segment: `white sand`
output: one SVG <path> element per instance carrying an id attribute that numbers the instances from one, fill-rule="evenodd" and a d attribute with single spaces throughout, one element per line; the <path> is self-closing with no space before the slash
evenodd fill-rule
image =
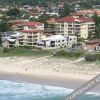
<path id="1" fill-rule="evenodd" d="M 83 58 L 79 59 L 74 61 L 74 60 L 71 61 L 67 59 L 68 60 L 64 59 L 55 58 L 47 56 L 45 57 L 38 58 L 26 57 L 27 58 L 23 57 L 4 57 L 0 58 L 0 71 L 3 72 L 7 72 L 19 74 L 32 75 L 42 76 L 53 77 L 57 77 L 72 78 L 86 80 L 88 80 L 92 78 L 99 73 L 100 73 L 100 69 L 95 69 L 95 65 L 91 64 L 92 67 L 89 66 L 91 65 L 84 66 L 80 65 L 79 61 L 83 60 Z"/>

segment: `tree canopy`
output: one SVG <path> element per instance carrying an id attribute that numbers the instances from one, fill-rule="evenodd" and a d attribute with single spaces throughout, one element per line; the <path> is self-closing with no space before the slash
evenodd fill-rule
<path id="1" fill-rule="evenodd" d="M 45 4 L 47 2 L 54 2 L 54 3 L 58 1 L 59 0 L 0 0 L 0 4 L 5 4 L 3 5 L 8 4 L 14 4 L 27 5 L 29 4 L 30 5 L 43 4 Z"/>
<path id="2" fill-rule="evenodd" d="M 20 16 L 20 10 L 17 8 L 11 8 L 13 9 L 10 9 L 5 13 L 9 16 Z"/>
<path id="3" fill-rule="evenodd" d="M 98 16 L 96 15 L 98 14 L 94 14 L 93 18 L 95 22 L 96 30 L 95 38 L 100 38 L 100 17 Z"/>
<path id="4" fill-rule="evenodd" d="M 59 10 L 59 12 L 61 15 L 61 17 L 64 17 L 70 14 L 71 10 L 70 7 L 66 1 L 64 4 L 64 8 Z"/>
<path id="5" fill-rule="evenodd" d="M 1 22 L 0 20 L 0 32 L 3 32 L 10 31 L 10 26 L 7 22 L 7 21 L 2 20 Z"/>

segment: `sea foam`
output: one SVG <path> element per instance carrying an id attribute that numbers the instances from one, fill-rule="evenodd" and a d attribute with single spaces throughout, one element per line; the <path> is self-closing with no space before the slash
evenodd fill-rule
<path id="1" fill-rule="evenodd" d="M 43 97 L 41 98 L 48 97 L 63 96 L 65 96 L 72 92 L 74 90 L 60 87 L 48 86 L 46 86 L 37 84 L 29 83 L 21 83 L 9 81 L 4 80 L 0 80 L 0 96 L 1 96 L 0 98 L 5 95 L 7 94 L 8 95 L 9 93 L 9 96 L 19 97 L 20 98 L 21 96 L 25 97 L 23 96 L 30 97 L 28 96 L 37 97 Z M 87 94 L 96 96 L 100 96 L 100 95 L 99 93 L 95 93 L 89 92 Z M 0 100 L 2 100 L 1 98 Z M 5 98 L 4 100 L 6 100 Z"/>

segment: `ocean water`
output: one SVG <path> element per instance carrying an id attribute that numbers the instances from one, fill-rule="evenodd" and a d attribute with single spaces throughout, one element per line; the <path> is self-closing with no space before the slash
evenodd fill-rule
<path id="1" fill-rule="evenodd" d="M 8 81 L 2 80 L 0 80 L 0 100 L 65 100 L 65 96 L 74 90 L 58 87 L 48 86 L 38 85 L 40 84 L 26 83 L 21 83 Z M 89 93 L 79 98 L 76 99 L 78 100 L 100 100 L 100 95 L 97 93 Z"/>

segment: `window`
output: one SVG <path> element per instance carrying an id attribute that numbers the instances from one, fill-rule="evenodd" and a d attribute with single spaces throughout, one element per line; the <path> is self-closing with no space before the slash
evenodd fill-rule
<path id="1" fill-rule="evenodd" d="M 60 42 L 60 41 L 61 40 L 57 41 Z"/>
<path id="2" fill-rule="evenodd" d="M 64 40 L 61 41 L 64 42 Z"/>

